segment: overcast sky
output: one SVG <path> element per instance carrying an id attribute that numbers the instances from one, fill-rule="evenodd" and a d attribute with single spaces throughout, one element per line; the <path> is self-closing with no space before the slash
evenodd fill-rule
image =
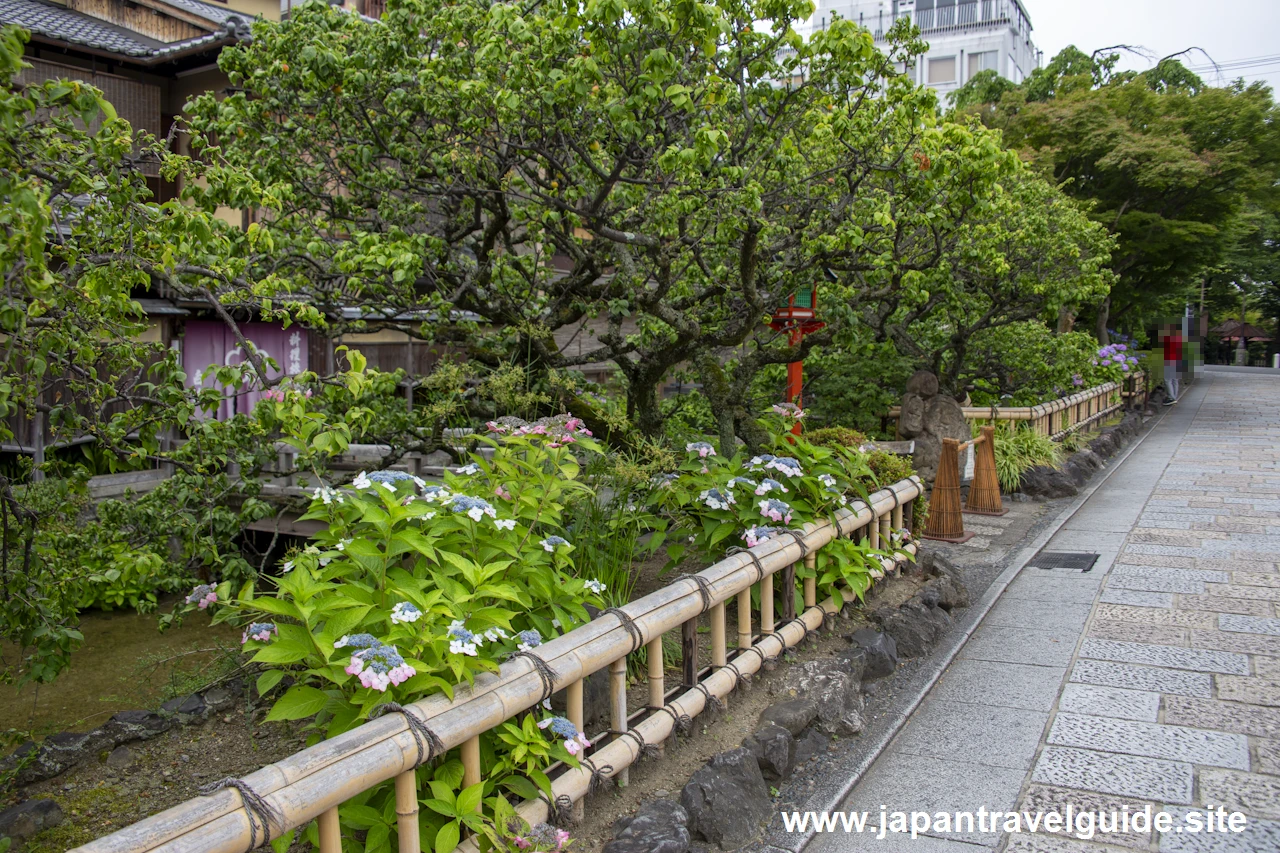
<path id="1" fill-rule="evenodd" d="M 1241 76 L 1248 82 L 1264 80 L 1280 93 L 1280 0 L 1229 0 L 1213 2 L 1186 0 L 1022 0 L 1033 25 L 1033 40 L 1044 52 L 1045 63 L 1067 45 L 1074 44 L 1088 54 L 1097 48 L 1120 44 L 1143 46 L 1158 58 L 1191 47 L 1202 47 L 1215 62 L 1224 67 L 1222 80 L 1213 71 L 1200 68 L 1209 65 L 1209 57 L 1196 53 L 1186 60 L 1209 84 L 1221 84 Z M 1145 69 L 1155 63 L 1129 53 L 1122 60 L 1122 68 Z"/>

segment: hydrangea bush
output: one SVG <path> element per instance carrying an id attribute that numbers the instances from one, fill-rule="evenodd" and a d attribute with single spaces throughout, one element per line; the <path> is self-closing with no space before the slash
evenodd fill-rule
<path id="1" fill-rule="evenodd" d="M 579 455 L 600 450 L 580 421 L 568 417 L 498 430 L 481 440 L 494 450 L 491 460 L 476 454 L 470 463 L 446 473 L 443 483 L 429 483 L 402 471 L 361 472 L 347 487 L 319 484 L 302 519 L 323 522 L 323 529 L 284 565 L 280 578 L 247 583 L 235 590 L 229 582 L 192 589 L 184 607 L 212 612 L 214 621 L 243 625 L 243 647 L 265 670 L 256 683 L 260 694 L 271 694 L 287 676 L 293 683 L 274 700 L 267 721 L 312 719 L 312 742 L 344 732 L 366 720 L 377 706 L 391 702 L 406 704 L 438 692 L 452 698 L 455 684 L 473 682 L 478 672 L 495 671 L 510 655 L 530 650 L 588 620 L 586 604 L 602 605 L 603 583 L 574 573 L 572 540 L 563 528 L 563 509 L 572 495 L 589 490 L 581 481 Z M 464 820 L 484 798 L 487 816 L 504 813 L 503 789 L 523 798 L 551 792 L 544 769 L 559 760 L 573 765 L 589 741 L 565 719 L 540 712 L 507 724 L 484 737 L 485 784 L 475 793 L 460 792 L 461 762 L 447 757 L 420 771 L 433 793 L 424 813 L 424 843 L 437 848 L 465 828 L 478 832 L 484 828 Z M 383 786 L 343 806 L 343 823 L 368 831 L 365 850 L 390 849 L 395 832 L 391 787 Z"/>
<path id="2" fill-rule="evenodd" d="M 708 563 L 721 558 L 729 546 L 752 547 L 783 534 L 788 529 L 799 530 L 807 523 L 829 518 L 852 501 L 869 497 L 863 484 L 877 481 L 864 453 L 853 447 L 815 445 L 789 431 L 806 413 L 792 405 L 776 405 L 760 423 L 770 438 L 769 453 L 724 455 L 706 441 L 687 442 L 685 462 L 677 470 L 653 478 L 653 500 L 658 510 L 677 520 L 668 551 L 671 567 L 692 551 Z M 902 541 L 897 531 L 885 551 L 871 549 L 869 545 L 839 538 L 817 552 L 815 571 L 821 596 L 830 595 L 841 605 L 847 592 L 860 597 L 883 572 L 878 558 L 889 553 Z M 811 571 L 798 566 L 797 580 L 812 575 Z"/>

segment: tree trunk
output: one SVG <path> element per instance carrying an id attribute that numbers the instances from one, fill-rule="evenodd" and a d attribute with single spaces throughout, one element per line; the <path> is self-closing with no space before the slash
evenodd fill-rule
<path id="1" fill-rule="evenodd" d="M 1109 295 L 1103 299 L 1098 308 L 1097 323 L 1097 335 L 1100 346 L 1106 346 L 1110 343 L 1109 338 L 1108 327 L 1111 299 Z"/>
<path id="2" fill-rule="evenodd" d="M 663 418 L 660 410 L 658 396 L 658 381 L 650 378 L 646 371 L 629 378 L 629 396 L 628 407 L 634 414 L 635 422 L 641 434 L 651 438 L 661 434 L 663 426 Z"/>
<path id="3" fill-rule="evenodd" d="M 1062 306 L 1059 310 L 1057 326 L 1057 335 L 1066 334 L 1073 330 L 1075 315 L 1074 311 L 1068 306 Z"/>

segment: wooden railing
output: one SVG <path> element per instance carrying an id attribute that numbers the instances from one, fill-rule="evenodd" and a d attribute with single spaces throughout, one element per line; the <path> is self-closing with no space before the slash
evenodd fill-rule
<path id="1" fill-rule="evenodd" d="M 472 688 L 459 687 L 452 702 L 440 694 L 428 697 L 265 767 L 238 781 L 246 793 L 230 787 L 179 805 L 81 847 L 79 853 L 243 853 L 262 841 L 261 813 L 269 814 L 272 838 L 317 819 L 321 853 L 341 853 L 339 807 L 344 801 L 389 780 L 395 779 L 400 853 L 419 852 L 417 769 L 425 739 L 427 760 L 460 746 L 466 786 L 481 781 L 479 736 L 536 706 L 553 691 L 566 690 L 568 718 L 582 731 L 584 722 L 584 679 L 601 670 L 609 670 L 611 730 L 595 737 L 581 768 L 563 767 L 553 781 L 554 803 L 580 803 L 589 791 L 594 772 L 625 782 L 628 767 L 641 758 L 644 745 L 660 745 L 673 734 L 678 720 L 696 717 L 712 702 L 724 702 L 740 681 L 820 627 L 839 609 L 832 598 L 818 603 L 815 578 L 803 580 L 803 612 L 795 612 L 796 564 L 813 567 L 817 551 L 837 537 L 859 536 L 878 548 L 893 530 L 911 530 L 913 502 L 921 493 L 920 479 L 912 476 L 838 511 L 834 517 L 737 553 L 598 618 L 538 647 L 539 661 L 520 656 L 502 664 L 498 674 L 480 674 Z M 699 667 L 695 643 L 686 643 L 679 685 L 667 689 L 662 636 L 675 629 L 694 637 L 702 614 L 710 619 L 710 667 Z M 632 714 L 627 709 L 627 656 L 644 646 L 648 656 L 648 706 Z M 531 824 L 549 819 L 552 805 L 543 799 L 521 803 L 517 812 Z M 736 648 L 729 647 L 725 605 L 732 599 L 737 605 Z M 916 551 L 909 539 L 882 567 L 889 572 Z M 781 614 L 775 614 L 774 577 L 782 576 Z M 758 586 L 763 594 L 753 623 L 752 588 Z"/>
<path id="2" fill-rule="evenodd" d="M 1143 373 L 1136 373 L 1121 382 L 1112 382 L 1090 388 L 1065 397 L 1026 407 L 962 407 L 965 420 L 976 422 L 1019 421 L 1029 422 L 1036 431 L 1058 442 L 1070 434 L 1093 424 L 1139 401 L 1145 406 L 1147 397 L 1146 378 Z M 900 407 L 891 408 L 885 418 L 895 420 L 900 416 Z"/>

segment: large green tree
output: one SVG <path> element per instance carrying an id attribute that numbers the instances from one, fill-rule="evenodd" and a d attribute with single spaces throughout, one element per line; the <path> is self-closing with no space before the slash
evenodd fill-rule
<path id="1" fill-rule="evenodd" d="M 1090 215 L 1118 239 L 1111 266 L 1119 278 L 1111 293 L 1091 307 L 1099 337 L 1106 343 L 1109 323 L 1139 328 L 1144 318 L 1158 312 L 1181 313 L 1183 301 L 1193 295 L 1206 271 L 1218 264 L 1234 243 L 1238 218 L 1253 204 L 1273 205 L 1280 173 L 1280 125 L 1270 90 L 1262 84 L 1209 87 L 1172 58 L 1143 73 L 1115 72 L 1116 56 L 1091 57 L 1071 46 L 1016 86 L 984 72 L 956 93 L 954 103 L 959 110 L 978 114 L 988 126 L 1002 130 L 1007 143 L 1067 193 L 1089 205 Z"/>
<path id="2" fill-rule="evenodd" d="M 388 322 L 430 340 L 465 344 L 477 358 L 515 354 L 541 371 L 610 360 L 627 379 L 629 412 L 643 434 L 661 427 L 657 393 L 663 378 L 682 364 L 701 377 L 726 443 L 750 428 L 741 393 L 760 369 L 798 357 L 899 301 L 917 276 L 959 253 L 970 221 L 989 222 L 1012 213 L 999 182 L 1019 176 L 1018 164 L 989 130 L 937 119 L 935 98 L 895 70 L 923 47 L 903 25 L 885 56 L 865 30 L 843 20 L 805 42 L 790 27 L 811 10 L 808 2 L 643 2 L 503 4 L 404 0 L 373 23 L 317 3 L 301 6 L 286 24 L 258 24 L 253 43 L 222 53 L 237 94 L 197 99 L 190 122 L 197 152 L 212 165 L 209 202 L 244 203 L 242 190 L 218 182 L 218 168 L 248 171 L 279 203 L 258 226 L 264 245 L 257 276 L 336 321 L 342 307 L 366 306 L 365 317 L 428 316 L 427 323 Z M 821 286 L 828 329 L 797 347 L 765 330 L 765 321 L 791 294 Z M 580 354 L 560 351 L 554 333 L 599 317 L 604 332 Z"/>

